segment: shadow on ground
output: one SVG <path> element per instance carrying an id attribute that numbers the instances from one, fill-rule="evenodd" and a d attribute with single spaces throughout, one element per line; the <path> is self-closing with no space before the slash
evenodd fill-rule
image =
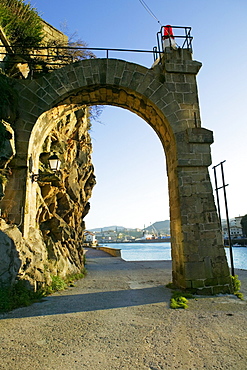
<path id="1" fill-rule="evenodd" d="M 0 319 L 12 318 L 29 317 L 63 314 L 104 310 L 126 307 L 154 304 L 169 301 L 168 295 L 170 291 L 163 286 L 156 287 L 137 289 L 91 293 L 61 296 L 51 296 L 47 297 L 40 302 L 36 303 L 29 307 L 22 308 L 15 310 L 10 313 L 3 316 Z"/>

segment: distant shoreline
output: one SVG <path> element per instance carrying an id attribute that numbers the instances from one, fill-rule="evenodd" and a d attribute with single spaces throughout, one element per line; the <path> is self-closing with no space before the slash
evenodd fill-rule
<path id="1" fill-rule="evenodd" d="M 140 243 L 156 243 L 171 242 L 170 238 L 165 238 L 167 239 L 146 239 L 140 240 L 122 241 L 110 241 L 100 242 L 99 245 L 102 244 L 123 244 Z"/>

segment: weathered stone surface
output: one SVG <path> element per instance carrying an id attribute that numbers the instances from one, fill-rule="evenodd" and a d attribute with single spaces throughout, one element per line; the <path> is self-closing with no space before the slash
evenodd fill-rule
<path id="1" fill-rule="evenodd" d="M 47 261 L 47 250 L 40 233 L 37 229 L 30 230 L 30 236 L 29 240 L 25 240 L 17 226 L 13 225 L 9 225 L 3 220 L 1 220 L 0 245 L 1 260 L 0 267 L 0 284 L 10 285 L 13 284 L 16 279 L 20 278 L 26 281 L 30 287 L 36 289 L 40 287 L 44 284 L 49 284 L 51 280 L 49 273 L 45 269 Z"/>
<path id="2" fill-rule="evenodd" d="M 83 234 L 85 227 L 83 220 L 90 208 L 88 201 L 91 196 L 92 189 L 95 184 L 95 178 L 91 161 L 91 141 L 88 130 L 87 112 L 85 108 L 75 111 L 71 111 L 66 115 L 62 114 L 56 125 L 45 136 L 39 133 L 35 141 L 37 146 L 42 141 L 41 152 L 33 152 L 33 159 L 36 155 L 39 165 L 40 182 L 31 184 L 37 189 L 35 198 L 30 197 L 30 208 L 35 222 L 29 225 L 28 230 L 24 239 L 20 230 L 15 226 L 9 226 L 2 219 L 0 241 L 0 246 L 2 258 L 0 265 L 0 281 L 4 283 L 12 283 L 17 277 L 25 280 L 36 289 L 44 284 L 49 284 L 52 275 L 66 276 L 66 275 L 80 272 L 84 265 Z M 50 153 L 57 153 L 62 163 L 59 177 L 52 174 L 49 168 L 48 161 Z M 53 119 L 54 111 L 45 116 L 48 121 Z"/>
<path id="3" fill-rule="evenodd" d="M 1 257 L 0 262 L 0 283 L 5 285 L 13 284 L 16 276 L 17 276 L 19 269 L 21 265 L 21 261 L 19 257 L 13 241 L 5 232 L 1 231 L 0 232 L 0 253 Z"/>

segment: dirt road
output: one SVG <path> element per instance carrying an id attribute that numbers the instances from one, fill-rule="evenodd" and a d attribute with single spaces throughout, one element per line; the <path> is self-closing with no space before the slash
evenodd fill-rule
<path id="1" fill-rule="evenodd" d="M 26 308 L 21 308 L 0 317 L 0 369 L 13 370 L 20 369 L 45 370 L 79 370 L 83 369 L 98 370 L 124 369 L 128 370 L 145 369 L 159 370 L 168 369 L 198 370 L 202 369 L 247 370 L 247 301 L 241 301 L 233 296 L 201 297 L 189 301 L 189 310 L 173 310 L 169 308 L 170 292 L 165 286 L 171 279 L 171 261 L 147 262 L 126 262 L 118 258 L 110 257 L 102 251 L 89 251 L 87 261 L 88 276 L 77 283 L 75 287 L 48 297 L 43 301 Z M 247 297 L 247 271 L 237 270 L 242 284 L 242 290 Z"/>

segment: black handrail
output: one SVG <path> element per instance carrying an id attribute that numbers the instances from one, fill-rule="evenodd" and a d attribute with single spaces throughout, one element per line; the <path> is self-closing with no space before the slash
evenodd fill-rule
<path id="1" fill-rule="evenodd" d="M 0 47 L 5 48 L 6 52 L 0 52 L 0 56 L 3 56 L 1 63 L 5 63 L 4 56 L 10 56 L 6 62 L 10 65 L 18 63 L 15 60 L 11 60 L 11 56 L 17 57 L 21 57 L 20 63 L 28 63 L 32 71 L 35 72 L 35 64 L 39 65 L 40 64 L 45 63 L 48 68 L 60 67 L 81 59 L 88 59 L 96 57 L 92 54 L 90 55 L 91 51 L 106 51 L 106 57 L 108 60 L 110 52 L 124 52 L 153 54 L 154 61 L 160 58 L 164 52 L 163 43 L 164 28 L 167 26 L 162 26 L 159 32 L 157 32 L 157 45 L 151 50 L 132 49 L 114 48 L 88 47 L 60 46 L 43 46 L 37 47 L 31 46 L 27 46 L 23 49 L 22 45 L 18 45 L 10 46 L 10 48 L 6 49 L 6 45 L 0 43 Z M 183 43 L 177 48 L 190 49 L 192 53 L 192 42 L 193 38 L 191 35 L 191 27 L 171 26 L 175 32 L 174 37 L 176 41 L 183 40 Z M 90 53 L 86 56 L 80 58 L 73 56 L 73 52 L 77 51 L 84 51 Z M 184 35 L 177 34 L 176 30 L 184 30 Z M 42 50 L 47 52 L 42 54 Z"/>
<path id="2" fill-rule="evenodd" d="M 102 51 L 106 53 L 105 56 L 107 60 L 110 56 L 110 52 L 123 52 L 140 53 L 153 54 L 153 50 L 130 49 L 116 48 L 87 47 L 56 46 L 50 46 L 30 47 L 25 47 L 25 49 L 22 53 L 22 46 L 12 46 L 12 52 L 0 52 L 0 64 L 5 62 L 5 56 L 9 56 L 7 63 L 9 64 L 16 64 L 16 60 L 11 60 L 11 56 L 18 57 L 23 60 L 22 63 L 28 63 L 34 72 L 36 69 L 31 67 L 35 64 L 39 64 L 45 63 L 49 67 L 62 66 L 80 60 L 93 58 L 96 56 L 90 55 L 84 56 L 77 58 L 73 56 L 73 52 L 80 51 L 91 52 L 98 51 Z M 0 48 L 5 46 L 0 44 Z M 47 51 L 43 54 L 42 51 Z"/>

